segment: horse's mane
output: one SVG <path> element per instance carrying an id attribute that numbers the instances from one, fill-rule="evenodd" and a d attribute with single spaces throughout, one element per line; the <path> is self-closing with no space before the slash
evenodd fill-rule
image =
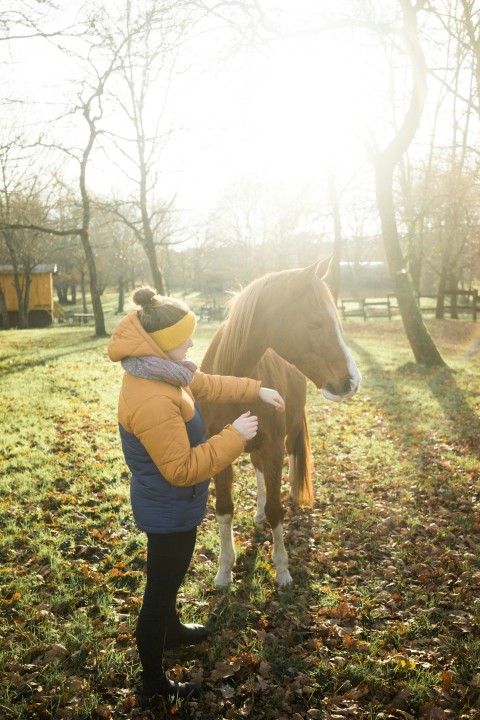
<path id="1" fill-rule="evenodd" d="M 236 360 L 241 354 L 246 345 L 250 332 L 254 315 L 258 300 L 264 288 L 283 273 L 270 273 L 253 281 L 237 293 L 233 293 L 227 305 L 227 318 L 221 329 L 222 333 L 217 349 L 213 366 L 213 372 L 224 374 L 232 371 Z"/>

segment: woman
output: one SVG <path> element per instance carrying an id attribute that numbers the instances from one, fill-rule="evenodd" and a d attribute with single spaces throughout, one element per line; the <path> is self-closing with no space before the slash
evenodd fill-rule
<path id="1" fill-rule="evenodd" d="M 177 593 L 186 573 L 193 554 L 197 528 L 205 514 L 210 478 L 230 464 L 245 449 L 245 443 L 257 434 L 257 417 L 246 412 L 219 433 L 207 440 L 203 421 L 195 401 L 248 403 L 259 398 L 283 412 L 285 403 L 277 391 L 260 387 L 260 381 L 244 378 L 206 375 L 196 370 L 196 366 L 186 359 L 187 351 L 193 346 L 192 337 L 196 324 L 195 315 L 182 302 L 158 295 L 147 285 L 135 291 L 132 300 L 141 308 L 126 315 L 116 327 L 107 347 L 112 361 L 121 361 L 125 371 L 118 404 L 119 429 L 125 460 L 132 474 L 130 491 L 133 513 L 137 526 L 147 533 L 147 582 L 136 631 L 136 638 L 142 669 L 141 705 L 146 705 L 154 695 L 182 698 L 200 694 L 200 687 L 191 683 L 176 683 L 168 679 L 163 668 L 164 647 L 195 644 L 207 638 L 208 630 L 202 625 L 181 623 L 176 610 Z"/>

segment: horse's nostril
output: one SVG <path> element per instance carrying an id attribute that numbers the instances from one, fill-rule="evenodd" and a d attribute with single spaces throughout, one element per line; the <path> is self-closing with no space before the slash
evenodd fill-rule
<path id="1" fill-rule="evenodd" d="M 347 394 L 351 389 L 351 380 L 349 376 L 344 382 L 343 389 L 343 393 L 341 394 Z"/>
<path id="2" fill-rule="evenodd" d="M 337 397 L 341 397 L 347 394 L 351 391 L 351 381 L 350 377 L 347 377 L 342 384 L 336 387 L 331 383 L 327 384 L 325 389 L 332 395 Z"/>

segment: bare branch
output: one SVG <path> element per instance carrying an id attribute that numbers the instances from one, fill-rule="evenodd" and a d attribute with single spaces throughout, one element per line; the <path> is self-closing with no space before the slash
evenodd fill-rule
<path id="1" fill-rule="evenodd" d="M 0 229 L 21 230 L 21 229 L 32 230 L 47 234 L 51 234 L 57 236 L 78 236 L 82 234 L 82 228 L 73 228 L 65 230 L 60 230 L 32 224 L 10 223 L 4 223 L 0 222 Z"/>

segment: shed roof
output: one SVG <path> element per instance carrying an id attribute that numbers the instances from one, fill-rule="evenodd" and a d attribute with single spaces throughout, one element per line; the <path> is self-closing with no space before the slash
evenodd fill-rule
<path id="1" fill-rule="evenodd" d="M 54 274 L 58 271 L 58 265 L 54 264 L 39 263 L 30 270 L 31 274 L 51 273 Z M 14 269 L 12 265 L 0 265 L 0 274 L 14 274 Z M 18 269 L 21 273 L 23 271 L 23 267 L 19 265 Z"/>

